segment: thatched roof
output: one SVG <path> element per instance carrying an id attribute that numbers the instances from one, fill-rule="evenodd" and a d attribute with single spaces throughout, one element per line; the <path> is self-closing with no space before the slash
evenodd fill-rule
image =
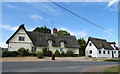
<path id="1" fill-rule="evenodd" d="M 97 38 L 89 37 L 88 41 L 91 41 L 96 47 L 98 49 L 105 48 L 103 49 L 113 50 L 114 48 L 109 44 L 111 43 L 106 41 L 108 40 L 102 39 Z"/>
<path id="2" fill-rule="evenodd" d="M 34 45 L 39 46 L 48 46 L 49 44 L 48 45 L 48 40 L 52 40 L 52 45 L 57 47 L 60 46 L 60 41 L 64 41 L 65 43 L 65 47 L 69 47 L 78 48 L 81 46 L 78 44 L 78 42 L 75 37 L 76 36 L 72 36 L 60 35 L 52 34 L 48 34 L 37 32 L 29 32 L 28 30 L 28 33 Z"/>

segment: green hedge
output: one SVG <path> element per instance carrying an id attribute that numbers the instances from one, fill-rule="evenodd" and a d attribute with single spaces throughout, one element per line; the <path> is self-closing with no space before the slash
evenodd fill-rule
<path id="1" fill-rule="evenodd" d="M 69 50 L 71 49 L 67 50 L 66 54 L 68 55 L 66 56 L 74 57 L 74 53 L 73 50 Z"/>
<path id="2" fill-rule="evenodd" d="M 43 55 L 45 56 L 49 56 L 49 58 L 52 54 L 52 51 L 48 50 L 45 46 L 44 48 L 42 48 Z"/>
<path id="3" fill-rule="evenodd" d="M 43 52 L 39 51 L 37 53 L 37 57 L 39 58 L 43 58 L 44 54 L 43 56 Z"/>
<path id="4" fill-rule="evenodd" d="M 57 49 L 55 52 L 55 55 L 56 57 L 60 57 L 60 53 Z"/>
<path id="5" fill-rule="evenodd" d="M 22 56 L 29 56 L 28 48 L 27 50 L 24 48 L 19 48 L 18 51 L 19 55 Z"/>
<path id="6" fill-rule="evenodd" d="M 2 52 L 2 57 L 15 57 L 19 55 L 20 54 L 16 51 L 8 51 L 6 50 Z"/>

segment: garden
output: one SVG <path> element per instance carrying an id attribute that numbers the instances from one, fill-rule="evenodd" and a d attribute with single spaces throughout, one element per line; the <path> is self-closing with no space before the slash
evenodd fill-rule
<path id="1" fill-rule="evenodd" d="M 79 55 L 74 54 L 73 50 L 68 49 L 66 52 L 66 54 L 64 51 L 60 53 L 57 49 L 55 52 L 55 53 L 53 53 L 53 52 L 49 50 L 45 47 L 41 49 L 43 50 L 42 51 L 32 52 L 29 51 L 29 49 L 21 48 L 18 49 L 18 51 L 10 51 L 6 50 L 2 52 L 2 57 L 22 57 L 31 56 L 35 56 L 41 59 L 47 56 L 48 57 L 50 57 L 54 54 L 55 56 L 56 57 L 76 57 Z"/>

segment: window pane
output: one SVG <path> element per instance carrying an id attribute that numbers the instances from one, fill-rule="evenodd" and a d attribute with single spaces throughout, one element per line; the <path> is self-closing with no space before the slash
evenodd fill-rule
<path id="1" fill-rule="evenodd" d="M 101 54 L 101 50 L 99 50 L 99 54 Z"/>
<path id="2" fill-rule="evenodd" d="M 25 37 L 21 36 L 19 36 L 19 41 L 24 41 L 25 39 Z"/>
<path id="3" fill-rule="evenodd" d="M 108 51 L 108 54 L 110 54 L 110 51 Z"/>
<path id="4" fill-rule="evenodd" d="M 113 52 L 116 53 L 116 51 Z"/>
<path id="5" fill-rule="evenodd" d="M 105 54 L 105 51 L 103 51 L 103 54 Z"/>
<path id="6" fill-rule="evenodd" d="M 92 50 L 90 50 L 90 54 L 92 54 Z"/>
<path id="7" fill-rule="evenodd" d="M 60 51 L 63 51 L 63 48 L 60 48 Z"/>
<path id="8" fill-rule="evenodd" d="M 89 42 L 89 46 L 92 46 L 91 42 L 90 44 Z"/>

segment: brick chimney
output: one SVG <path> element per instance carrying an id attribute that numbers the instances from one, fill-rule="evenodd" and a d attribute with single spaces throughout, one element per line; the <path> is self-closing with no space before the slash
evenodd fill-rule
<path id="1" fill-rule="evenodd" d="M 57 29 L 55 27 L 53 30 L 53 34 L 57 34 Z"/>

